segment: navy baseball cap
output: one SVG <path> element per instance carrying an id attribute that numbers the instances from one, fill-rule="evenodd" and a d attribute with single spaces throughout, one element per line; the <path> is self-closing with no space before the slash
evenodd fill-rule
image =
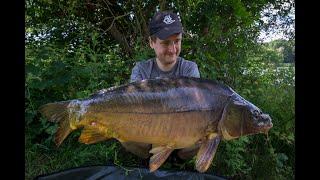
<path id="1" fill-rule="evenodd" d="M 153 35 L 154 35 L 160 39 L 162 40 L 166 39 L 170 36 L 174 34 L 181 33 L 183 33 L 182 25 L 178 15 L 172 12 L 164 11 L 166 12 L 158 12 L 154 15 L 149 24 L 149 30 L 150 36 Z"/>

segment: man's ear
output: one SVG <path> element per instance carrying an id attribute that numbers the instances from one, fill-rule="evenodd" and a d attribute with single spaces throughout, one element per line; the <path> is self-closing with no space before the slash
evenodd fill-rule
<path id="1" fill-rule="evenodd" d="M 154 43 L 151 38 L 150 36 L 149 39 L 149 45 L 153 50 L 153 45 Z"/>

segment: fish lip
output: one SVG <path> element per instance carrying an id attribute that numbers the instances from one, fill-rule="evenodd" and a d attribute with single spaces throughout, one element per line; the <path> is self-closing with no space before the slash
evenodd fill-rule
<path id="1" fill-rule="evenodd" d="M 258 128 L 269 129 L 273 127 L 272 119 L 271 118 L 269 114 L 266 114 L 265 113 L 261 114 L 261 115 L 258 121 L 259 121 L 256 125 Z M 263 123 L 260 125 L 258 124 Z"/>
<path id="2" fill-rule="evenodd" d="M 264 129 L 268 129 L 268 130 L 272 128 L 274 126 L 271 124 L 266 126 L 265 125 Z"/>
<path id="3" fill-rule="evenodd" d="M 267 133 L 273 126 L 273 125 L 271 122 L 267 124 L 260 128 L 260 132 L 261 131 L 265 133 Z"/>
<path id="4" fill-rule="evenodd" d="M 255 132 L 258 132 L 267 133 L 273 126 L 272 122 L 267 122 L 269 123 L 266 123 L 262 125 L 258 126 L 260 125 L 254 125 L 253 127 Z"/>

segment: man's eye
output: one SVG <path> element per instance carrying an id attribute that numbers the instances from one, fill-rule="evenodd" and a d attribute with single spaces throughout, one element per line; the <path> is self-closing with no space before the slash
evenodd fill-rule
<path id="1" fill-rule="evenodd" d="M 160 43 L 164 46 L 169 46 L 171 44 L 175 44 L 176 45 L 180 43 L 181 41 L 181 39 L 176 39 L 178 40 L 170 41 L 164 41 Z"/>
<path id="2" fill-rule="evenodd" d="M 164 46 L 169 46 L 170 42 L 166 41 L 162 43 Z"/>

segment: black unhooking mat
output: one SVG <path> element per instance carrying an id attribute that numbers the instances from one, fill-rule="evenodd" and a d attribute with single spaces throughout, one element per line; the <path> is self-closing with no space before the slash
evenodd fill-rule
<path id="1" fill-rule="evenodd" d="M 111 179 L 122 180 L 134 180 L 138 179 L 147 180 L 171 179 L 192 180 L 225 180 L 226 178 L 210 174 L 204 173 L 193 172 L 183 171 L 158 170 L 154 172 L 149 172 L 149 169 L 143 168 L 122 168 L 115 166 L 91 166 L 89 167 L 82 167 L 69 169 L 62 171 L 46 175 L 42 175 L 35 178 L 35 180 L 107 180 Z"/>

